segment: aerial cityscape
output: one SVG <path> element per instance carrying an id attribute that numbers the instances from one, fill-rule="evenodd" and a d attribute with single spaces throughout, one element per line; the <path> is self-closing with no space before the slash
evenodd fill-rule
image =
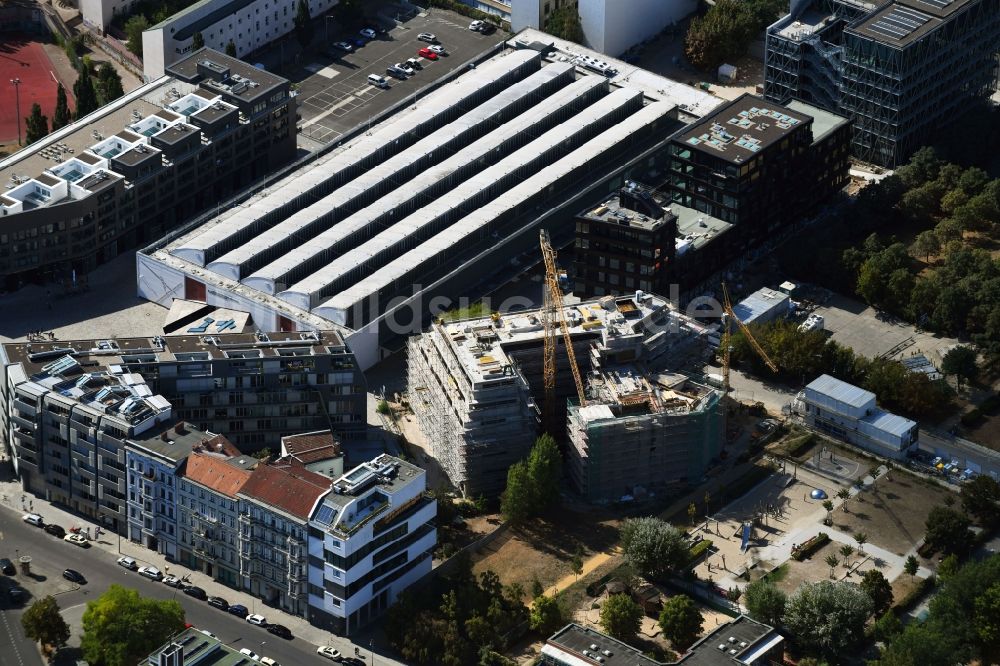
<path id="1" fill-rule="evenodd" d="M 1000 0 L 68 0 L 0 0 L 0 666 L 956 666 L 1000 663 Z"/>

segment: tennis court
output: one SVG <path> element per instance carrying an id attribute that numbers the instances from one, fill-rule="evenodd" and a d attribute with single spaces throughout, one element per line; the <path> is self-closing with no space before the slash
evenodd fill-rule
<path id="1" fill-rule="evenodd" d="M 57 81 L 54 73 L 55 69 L 40 43 L 28 36 L 16 33 L 4 33 L 0 43 L 0 107 L 0 143 L 16 143 L 18 134 L 17 107 L 20 109 L 22 138 L 25 130 L 23 121 L 30 113 L 33 103 L 41 105 L 42 113 L 51 121 L 55 107 L 57 92 Z M 19 79 L 19 106 L 12 83 L 11 79 Z M 71 86 L 65 83 L 71 110 L 73 108 Z"/>

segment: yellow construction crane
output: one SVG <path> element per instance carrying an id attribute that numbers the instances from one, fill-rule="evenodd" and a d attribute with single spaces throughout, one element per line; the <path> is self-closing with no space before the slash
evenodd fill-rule
<path id="1" fill-rule="evenodd" d="M 751 346 L 771 370 L 777 373 L 779 368 L 769 357 L 753 336 L 746 325 L 737 317 L 733 309 L 726 284 L 723 282 L 721 286 L 723 299 L 723 311 L 726 316 L 726 321 L 723 321 L 723 330 L 721 340 L 722 356 L 723 384 L 724 394 L 728 395 L 730 388 L 730 368 L 731 340 L 731 322 L 736 322 Z"/>
<path id="2" fill-rule="evenodd" d="M 542 321 L 544 333 L 543 371 L 544 377 L 545 403 L 544 407 L 545 427 L 550 433 L 557 424 L 553 423 L 555 408 L 556 361 L 556 320 L 561 329 L 567 354 L 579 397 L 580 406 L 586 406 L 585 388 L 577 363 L 568 325 L 563 308 L 563 295 L 559 283 L 556 265 L 556 253 L 551 244 L 548 231 L 543 228 L 540 232 L 540 245 L 545 268 L 545 284 L 543 288 L 543 298 Z"/>

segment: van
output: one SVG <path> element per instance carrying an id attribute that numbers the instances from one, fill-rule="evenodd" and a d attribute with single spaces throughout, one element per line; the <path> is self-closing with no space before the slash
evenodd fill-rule
<path id="1" fill-rule="evenodd" d="M 369 74 L 367 78 L 368 83 L 371 85 L 382 88 L 388 88 L 388 82 L 385 77 L 379 75 L 373 74 Z"/>

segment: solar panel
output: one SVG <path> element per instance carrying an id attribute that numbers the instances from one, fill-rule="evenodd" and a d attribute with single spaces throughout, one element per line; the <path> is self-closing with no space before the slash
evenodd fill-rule
<path id="1" fill-rule="evenodd" d="M 948 6 L 954 2 L 954 0 L 916 0 L 924 4 L 934 7 L 938 9 L 943 9 Z"/>
<path id="2" fill-rule="evenodd" d="M 317 512 L 316 521 L 323 524 L 329 525 L 333 517 L 334 511 L 334 507 L 326 504 L 322 504 Z"/>
<path id="3" fill-rule="evenodd" d="M 932 19 L 929 15 L 907 7 L 895 6 L 888 12 L 879 18 L 868 27 L 870 31 L 898 40 L 904 39 Z"/>

